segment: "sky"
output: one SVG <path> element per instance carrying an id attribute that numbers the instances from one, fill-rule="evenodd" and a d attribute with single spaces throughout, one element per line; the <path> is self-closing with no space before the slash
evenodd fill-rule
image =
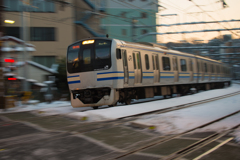
<path id="1" fill-rule="evenodd" d="M 161 10 L 158 15 L 158 24 L 167 24 L 188 22 L 209 21 L 216 21 L 236 19 L 240 19 L 239 7 L 240 5 L 240 0 L 225 0 L 228 7 L 223 8 L 222 2 L 218 2 L 221 0 L 191 0 L 193 1 L 185 0 L 160 0 L 160 5 L 164 6 L 166 9 Z M 215 29 L 220 29 L 224 27 L 227 28 L 239 28 L 240 22 L 226 22 L 219 24 L 207 24 L 182 26 L 166 27 L 158 27 L 158 32 L 167 32 L 186 31 L 192 30 Z M 220 32 L 209 32 L 194 34 L 178 34 L 170 35 L 158 36 L 158 41 L 164 42 L 171 41 L 189 40 L 190 39 L 203 40 L 206 42 L 211 39 L 220 35 L 229 34 L 229 31 L 222 31 Z M 240 30 L 234 32 L 239 36 L 234 36 L 233 38 L 240 37 Z M 161 15 L 165 15 L 167 14 L 177 14 L 177 16 L 159 16 Z M 199 7 L 195 6 L 198 5 Z"/>

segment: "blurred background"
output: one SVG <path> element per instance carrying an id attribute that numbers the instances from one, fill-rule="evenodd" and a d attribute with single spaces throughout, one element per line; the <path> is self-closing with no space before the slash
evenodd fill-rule
<path id="1" fill-rule="evenodd" d="M 16 101 L 26 103 L 30 100 L 37 100 L 32 103 L 59 100 L 69 100 L 69 94 L 66 75 L 65 63 L 67 46 L 78 40 L 90 37 L 105 37 L 107 33 L 110 38 L 114 38 L 126 41 L 135 42 L 149 42 L 161 44 L 169 48 L 197 55 L 206 56 L 227 63 L 232 69 L 232 75 L 234 79 L 240 79 L 240 15 L 238 9 L 240 5 L 239 0 L 148 0 L 0 0 L 1 9 L 0 18 L 0 35 L 1 39 L 0 44 L 1 49 L 0 52 L 0 102 L 6 104 L 10 107 L 16 105 Z"/>

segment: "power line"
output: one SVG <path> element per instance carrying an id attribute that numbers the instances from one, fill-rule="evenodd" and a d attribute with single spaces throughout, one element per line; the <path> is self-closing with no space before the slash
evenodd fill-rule
<path id="1" fill-rule="evenodd" d="M 198 5 L 192 0 L 189 0 L 193 3 L 206 14 L 211 18 L 216 21 L 211 15 L 206 12 Z M 226 27 L 220 23 L 217 24 L 219 24 L 224 28 L 229 31 L 233 34 L 239 37 L 240 37 L 240 36 Z M 224 0 L 222 0 L 223 2 L 224 4 Z"/>

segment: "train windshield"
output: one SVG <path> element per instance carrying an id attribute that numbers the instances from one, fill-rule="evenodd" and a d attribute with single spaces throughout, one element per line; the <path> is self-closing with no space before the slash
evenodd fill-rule
<path id="1" fill-rule="evenodd" d="M 74 45 L 69 46 L 67 56 L 67 69 L 69 73 L 83 72 L 101 70 L 106 70 L 110 68 L 111 66 L 111 40 L 87 40 L 79 43 L 75 43 Z"/>

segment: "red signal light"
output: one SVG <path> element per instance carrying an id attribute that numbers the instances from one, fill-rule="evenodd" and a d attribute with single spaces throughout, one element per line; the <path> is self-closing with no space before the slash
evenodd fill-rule
<path id="1" fill-rule="evenodd" d="M 7 58 L 9 59 L 4 59 L 4 62 L 10 63 L 14 63 L 16 61 L 13 59 Z"/>
<path id="2" fill-rule="evenodd" d="M 17 80 L 17 78 L 8 78 L 8 80 Z"/>

